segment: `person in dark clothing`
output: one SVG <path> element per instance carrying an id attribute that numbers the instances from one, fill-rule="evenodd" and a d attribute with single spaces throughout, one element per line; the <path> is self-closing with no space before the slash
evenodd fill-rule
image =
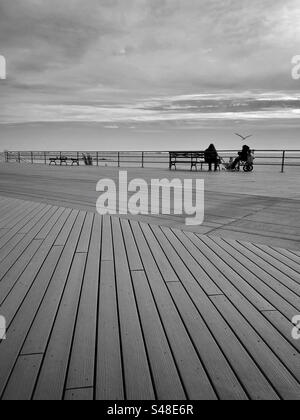
<path id="1" fill-rule="evenodd" d="M 215 172 L 218 170 L 219 164 L 220 163 L 218 153 L 214 145 L 215 144 L 211 144 L 207 150 L 205 152 L 205 162 L 209 165 L 209 169 L 210 173 L 212 170 L 212 166 L 214 163 L 215 168 Z"/>
<path id="2" fill-rule="evenodd" d="M 233 170 L 235 170 L 238 164 L 242 162 L 248 162 L 251 157 L 251 150 L 248 145 L 244 145 L 242 151 L 238 153 L 238 156 L 234 161 L 231 168 Z"/>

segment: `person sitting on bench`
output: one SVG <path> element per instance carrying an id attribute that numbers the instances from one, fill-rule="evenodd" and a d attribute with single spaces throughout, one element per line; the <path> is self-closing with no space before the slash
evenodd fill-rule
<path id="1" fill-rule="evenodd" d="M 214 164 L 215 169 L 215 173 L 218 169 L 220 163 L 218 153 L 214 145 L 215 144 L 211 144 L 207 150 L 205 152 L 205 164 L 206 162 L 209 166 L 209 172 L 213 171 L 212 170 L 212 165 Z"/>
<path id="2" fill-rule="evenodd" d="M 249 146 L 245 145 L 244 144 L 242 151 L 238 153 L 238 156 L 234 161 L 230 169 L 233 170 L 235 170 L 237 166 L 238 165 L 242 162 L 248 162 L 251 157 L 251 150 Z"/>

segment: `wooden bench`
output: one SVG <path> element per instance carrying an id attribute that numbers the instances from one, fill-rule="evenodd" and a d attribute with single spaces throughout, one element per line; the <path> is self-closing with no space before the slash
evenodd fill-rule
<path id="1" fill-rule="evenodd" d="M 63 164 L 68 165 L 68 158 L 63 156 L 62 157 L 58 157 L 52 158 L 49 159 L 49 165 L 55 164 L 56 166 L 58 162 L 61 166 Z"/>
<path id="2" fill-rule="evenodd" d="M 194 168 L 197 172 L 199 164 L 201 166 L 201 170 L 203 169 L 203 165 L 206 163 L 205 160 L 205 154 L 204 150 L 199 152 L 169 152 L 169 167 L 170 171 L 173 168 L 177 169 L 177 165 L 180 164 L 189 164 L 191 168 L 191 172 Z"/>
<path id="3" fill-rule="evenodd" d="M 78 158 L 71 158 L 71 163 L 72 161 L 71 165 L 74 166 L 75 165 L 80 166 L 80 159 Z"/>
<path id="4" fill-rule="evenodd" d="M 59 158 L 57 157 L 53 158 L 50 158 L 49 161 L 49 165 L 55 164 L 56 166 L 57 164 L 57 163 L 59 160 Z"/>

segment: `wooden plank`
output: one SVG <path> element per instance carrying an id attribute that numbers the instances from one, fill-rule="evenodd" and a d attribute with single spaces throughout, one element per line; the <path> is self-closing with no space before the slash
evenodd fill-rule
<path id="1" fill-rule="evenodd" d="M 267 311 L 262 314 L 270 321 L 270 322 L 280 333 L 300 354 L 300 341 L 293 338 L 291 332 L 294 327 L 292 320 L 288 320 L 278 311 Z"/>
<path id="2" fill-rule="evenodd" d="M 12 203 L 13 199 L 10 199 L 6 197 L 0 196 L 0 210 L 4 209 L 8 206 L 13 204 Z"/>
<path id="3" fill-rule="evenodd" d="M 150 363 L 154 381 L 158 401 L 159 400 L 185 400 L 186 397 L 175 362 L 158 313 L 145 273 L 142 271 L 136 271 L 132 273 L 134 287 L 141 319 L 142 327 L 149 356 Z"/>
<path id="4" fill-rule="evenodd" d="M 85 388 L 83 389 L 77 389 L 67 390 L 65 393 L 64 400 L 69 401 L 89 401 L 93 400 L 93 388 Z"/>
<path id="5" fill-rule="evenodd" d="M 0 208 L 0 219 L 2 223 L 3 219 L 15 209 L 19 203 L 18 204 L 17 200 L 10 200 L 8 199 L 5 203 L 1 203 Z"/>
<path id="6" fill-rule="evenodd" d="M 265 266 L 267 270 L 276 276 L 275 278 L 279 279 L 284 280 L 286 285 L 287 284 L 289 288 L 291 283 L 292 285 L 291 279 L 296 283 L 297 289 L 299 293 L 300 287 L 300 277 L 299 272 L 293 270 L 283 263 L 277 258 L 275 258 L 264 251 L 260 250 L 259 248 L 252 244 L 243 243 L 242 245 L 250 251 L 256 256 L 258 257 L 256 260 L 259 266 Z M 298 268 L 299 271 L 299 265 Z"/>
<path id="7" fill-rule="evenodd" d="M 79 211 L 73 209 L 69 217 L 68 218 L 67 222 L 64 226 L 59 235 L 55 243 L 55 246 L 65 246 L 70 234 L 70 232 L 79 214 Z"/>
<path id="8" fill-rule="evenodd" d="M 9 229 L 0 229 L 0 238 L 1 238 L 8 233 Z"/>
<path id="9" fill-rule="evenodd" d="M 31 399 L 34 388 L 35 380 L 38 375 L 39 369 L 44 355 L 29 355 L 27 356 L 20 356 L 17 361 L 2 398 L 3 400 L 22 401 L 28 401 Z"/>
<path id="10" fill-rule="evenodd" d="M 17 224 L 22 224 L 22 227 L 32 219 L 27 217 L 32 213 L 36 214 L 36 209 L 39 207 L 40 211 L 46 207 L 46 205 L 44 204 L 38 205 L 38 203 L 28 203 L 27 207 L 18 208 L 19 211 L 17 216 L 10 218 L 8 222 L 3 226 L 11 229 L 17 225 Z M 21 223 L 26 220 L 26 223 Z"/>
<path id="11" fill-rule="evenodd" d="M 24 237 L 26 235 L 22 234 L 16 234 L 9 240 L 5 247 L 3 247 L 0 251 L 0 264 L 7 256 L 17 245 Z"/>
<path id="12" fill-rule="evenodd" d="M 208 378 L 201 362 L 184 326 L 167 288 L 166 284 L 163 280 L 143 235 L 139 224 L 135 222 L 131 222 L 132 228 L 148 279 L 167 336 L 188 397 L 189 399 L 202 400 L 215 400 L 217 397 Z"/>
<path id="13" fill-rule="evenodd" d="M 300 264 L 300 256 L 298 256 L 294 253 L 286 249 L 278 248 L 272 248 L 274 251 L 287 258 L 288 260 L 293 262 L 296 266 L 297 268 Z"/>
<path id="14" fill-rule="evenodd" d="M 43 206 L 39 207 L 38 207 L 21 221 L 14 226 L 14 228 L 10 229 L 7 234 L 0 239 L 0 249 L 6 245 L 8 241 L 24 227 L 28 223 L 34 218 L 38 218 L 39 216 L 40 211 L 42 210 Z"/>
<path id="15" fill-rule="evenodd" d="M 175 250 L 177 238 L 174 236 L 172 240 L 173 249 L 166 245 L 170 243 L 159 227 L 152 227 L 157 238 L 163 247 L 169 260 L 176 263 L 176 271 L 183 285 L 202 317 L 228 361 L 230 365 L 243 385 L 245 390 L 251 399 L 256 400 L 276 400 L 278 397 L 274 390 L 258 368 L 232 331 L 199 285 L 191 276 L 184 263 L 179 257 Z"/>
<path id="16" fill-rule="evenodd" d="M 133 235 L 131 229 L 130 225 L 128 220 L 122 219 L 121 221 L 121 225 L 125 243 L 126 251 L 127 252 L 130 269 L 132 271 L 143 271 L 143 266 L 139 255 Z"/>
<path id="17" fill-rule="evenodd" d="M 218 396 L 222 400 L 248 400 L 247 396 L 241 385 L 209 330 L 181 284 L 169 283 L 168 287 L 171 293 L 175 303 L 181 315 L 198 352 L 198 353 L 213 384 Z"/>
<path id="18" fill-rule="evenodd" d="M 291 305 L 297 302 L 295 296 L 280 283 L 270 276 L 264 271 L 255 266 L 253 262 L 239 253 L 236 249 L 231 247 L 227 242 L 219 238 L 202 238 L 203 242 L 222 258 L 224 262 L 242 275 L 246 282 L 251 284 L 252 287 L 266 299 L 270 302 L 274 309 L 278 309 L 289 318 L 296 309 Z"/>
<path id="19" fill-rule="evenodd" d="M 158 267 L 166 283 L 171 282 L 180 282 L 172 266 L 167 259 L 164 254 L 150 228 L 149 225 L 141 224 L 141 228 L 144 234 L 146 240 L 155 260 Z"/>
<path id="20" fill-rule="evenodd" d="M 274 269 L 265 262 L 263 262 L 260 258 L 250 251 L 248 250 L 238 243 L 231 243 L 226 241 L 229 245 L 242 254 L 241 258 L 246 257 L 252 264 L 253 268 L 252 269 L 259 273 L 260 279 L 265 282 L 280 296 L 285 300 L 297 310 L 300 310 L 300 301 L 299 296 L 294 293 L 292 289 L 299 293 L 299 286 L 290 279 L 283 274 L 279 275 Z M 256 268 L 255 265 L 259 267 L 259 269 Z"/>
<path id="21" fill-rule="evenodd" d="M 281 361 L 270 349 L 252 327 L 250 323 L 245 320 L 225 296 L 216 296 L 211 298 L 212 301 L 225 318 L 228 323 L 235 332 L 243 344 L 247 349 L 255 360 L 281 397 L 286 400 L 300 400 L 300 385 L 297 381 L 286 368 Z M 297 368 L 297 358 L 299 367 L 299 355 L 294 361 L 294 368 Z"/>
<path id="22" fill-rule="evenodd" d="M 300 260 L 299 258 L 297 263 L 290 258 L 291 254 L 287 252 L 289 251 L 286 252 L 286 256 L 284 250 L 281 251 L 273 248 L 258 244 L 254 245 L 273 259 L 270 262 L 275 260 L 275 267 L 278 261 L 279 262 L 285 267 L 288 267 L 289 270 L 292 270 L 292 272 L 295 276 L 295 272 L 300 278 Z M 300 281 L 298 278 L 298 283 L 300 283 Z M 288 274 L 287 271 L 286 274 Z"/>
<path id="23" fill-rule="evenodd" d="M 18 233 L 22 234 L 26 234 L 31 233 L 31 232 L 36 226 L 37 221 L 44 220 L 48 220 L 49 218 L 48 214 L 53 215 L 58 209 L 58 207 L 54 206 L 45 206 L 39 213 L 37 217 L 35 217 L 29 221 L 26 225 L 21 228 Z"/>
<path id="24" fill-rule="evenodd" d="M 34 258 L 29 265 L 23 274 L 20 280 L 11 292 L 10 294 L 2 305 L 2 310 L 6 310 L 7 322 L 10 322 L 10 320 L 13 316 L 14 312 L 16 311 L 29 290 L 34 282 L 34 278 L 33 273 L 37 271 L 41 264 L 41 262 L 36 258 Z M 36 263 L 37 265 L 31 271 L 28 267 L 32 267 Z M 32 232 L 32 236 L 34 236 L 34 232 Z M 38 224 L 36 229 L 39 229 Z M 41 248 L 41 253 L 43 250 Z"/>
<path id="25" fill-rule="evenodd" d="M 98 328 L 97 356 L 96 371 L 96 400 L 124 400 L 125 396 L 125 392 L 123 384 L 122 359 L 120 337 L 120 329 L 118 315 L 117 295 L 114 265 L 113 261 L 102 261 L 101 267 L 99 301 Z"/>
<path id="26" fill-rule="evenodd" d="M 23 215 L 23 217 L 28 214 L 29 214 L 31 210 L 37 207 L 38 205 L 37 203 L 27 202 L 20 202 L 22 203 L 18 204 L 11 210 L 1 217 L 0 226 L 2 228 L 11 228 L 13 223 L 15 220 L 19 220 Z"/>
<path id="27" fill-rule="evenodd" d="M 88 213 L 84 224 L 83 227 L 79 241 L 76 252 L 79 253 L 87 253 L 89 249 L 90 242 L 91 236 L 91 230 L 93 225 L 94 215 L 93 213 Z"/>
<path id="28" fill-rule="evenodd" d="M 243 278 L 228 266 L 224 261 L 220 259 L 218 255 L 213 252 L 207 247 L 204 244 L 199 238 L 194 235 L 189 233 L 180 232 L 177 230 L 172 231 L 178 239 L 187 247 L 191 250 L 196 261 L 199 261 L 219 289 L 219 294 L 235 295 L 242 301 L 246 298 L 255 303 L 255 306 L 262 310 L 271 310 L 275 308 L 268 302 L 249 285 L 245 282 Z M 212 262 L 217 258 L 221 266 L 220 271 Z"/>
<path id="29" fill-rule="evenodd" d="M 38 233 L 35 237 L 35 239 L 44 240 L 47 238 L 51 231 L 54 225 L 61 216 L 67 212 L 70 213 L 71 211 L 70 209 L 58 208 L 56 212 L 55 213 L 55 217 L 52 217 L 44 226 Z"/>
<path id="30" fill-rule="evenodd" d="M 102 238 L 103 244 L 102 242 L 101 259 L 103 261 L 113 261 L 113 254 L 112 233 L 111 220 L 109 216 L 104 216 L 103 219 L 103 233 Z"/>
<path id="31" fill-rule="evenodd" d="M 226 292 L 225 294 L 227 297 L 240 312 L 250 323 L 252 326 L 267 344 L 281 359 L 285 364 L 293 373 L 295 377 L 300 378 L 300 362 L 298 361 L 299 355 L 295 354 L 294 350 L 278 332 L 248 300 L 242 299 L 239 293 L 230 293 Z M 215 265 L 218 270 L 222 271 L 224 263 L 223 262 L 218 255 L 218 250 L 217 250 L 211 254 L 211 263 Z M 206 253 L 204 246 L 203 248 L 203 254 Z M 222 287 L 220 283 L 220 288 Z"/>
<path id="32" fill-rule="evenodd" d="M 7 296 L 10 292 L 19 279 L 19 278 L 26 268 L 29 263 L 36 253 L 40 247 L 43 241 L 38 240 L 34 240 L 16 262 L 1 280 L 0 285 L 0 305 L 3 303 Z"/>
<path id="33" fill-rule="evenodd" d="M 289 251 L 299 257 L 300 257 L 300 251 L 296 250 L 289 250 Z"/>
<path id="34" fill-rule="evenodd" d="M 48 340 L 50 335 L 65 287 L 72 264 L 85 216 L 85 212 L 80 212 L 71 232 L 67 243 L 55 270 L 53 277 L 43 301 L 43 305 L 39 309 L 33 324 L 28 335 L 21 354 L 27 354 L 44 353 L 46 349 Z"/>
<path id="35" fill-rule="evenodd" d="M 69 356 L 71 349 L 75 323 L 86 262 L 86 254 L 75 254 L 73 262 L 62 300 L 58 311 L 44 359 L 34 394 L 34 400 L 61 400 L 63 396 L 65 380 L 68 366 Z"/>
<path id="36" fill-rule="evenodd" d="M 144 342 L 131 279 L 119 218 L 112 218 L 113 242 L 113 247 L 114 251 L 118 302 L 119 316 L 121 337 L 124 374 L 124 378 L 126 389 L 126 398 L 130 400 L 153 400 L 155 396 Z"/>
<path id="37" fill-rule="evenodd" d="M 68 372 L 67 381 L 67 389 L 94 387 L 95 365 L 96 339 L 97 321 L 99 278 L 102 220 L 99 215 L 95 215 L 91 232 L 91 239 L 90 246 L 88 250 L 87 261 L 78 314 Z"/>
<path id="38" fill-rule="evenodd" d="M 23 253 L 19 259 L 18 257 L 18 253 L 11 255 L 9 261 L 2 265 L 0 269 L 0 273 L 5 272 L 10 267 L 0 282 L 0 292 L 3 293 L 3 298 L 6 297 L 7 292 L 16 282 L 20 278 L 24 284 L 29 283 L 37 274 L 41 265 L 47 256 L 57 236 L 64 224 L 70 213 L 70 210 L 66 209 L 53 227 L 48 236 L 42 244 L 40 240 L 34 240 Z M 22 271 L 23 264 L 26 265 L 26 269 Z M 33 251 L 38 247 L 37 254 Z M 52 217 L 52 221 L 54 221 L 56 217 Z M 17 274 L 21 273 L 21 277 Z M 13 306 L 17 309 L 16 305 Z"/>
<path id="39" fill-rule="evenodd" d="M 56 212 L 56 208 L 52 207 L 46 214 L 40 214 L 34 218 L 34 225 L 28 234 L 24 236 L 14 248 L 10 253 L 10 249 L 5 247 L 5 252 L 2 253 L 1 267 L 0 272 L 0 278 L 5 274 L 10 267 L 26 249 L 39 231 L 49 221 L 57 220 Z"/>
<path id="40" fill-rule="evenodd" d="M 17 313 L 9 329 L 8 330 L 7 339 L 1 343 L 0 348 L 0 399 L 20 352 L 31 325 L 36 315 L 36 312 L 43 298 L 45 292 L 50 282 L 58 260 L 61 254 L 62 249 L 58 247 L 52 249 L 44 264 L 43 263 L 35 282 L 37 287 L 31 289 L 20 309 Z M 6 315 L 0 307 L 1 314 Z"/>
<path id="41" fill-rule="evenodd" d="M 204 269 L 203 265 L 198 263 L 198 259 L 199 255 L 197 253 L 197 259 L 194 259 L 190 252 L 194 252 L 191 246 L 190 249 L 185 248 L 183 244 L 178 240 L 173 245 L 178 253 L 186 263 L 187 267 L 199 284 L 208 295 L 222 294 L 222 292 L 216 285 L 211 278 Z M 164 231 L 169 240 L 170 238 L 172 243 L 173 238 L 177 239 L 176 237 L 170 229 L 165 228 Z"/>

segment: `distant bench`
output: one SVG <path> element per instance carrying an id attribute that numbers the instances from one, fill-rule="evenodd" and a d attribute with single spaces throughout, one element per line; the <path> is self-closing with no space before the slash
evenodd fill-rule
<path id="1" fill-rule="evenodd" d="M 60 164 L 58 165 L 62 166 L 63 164 L 67 166 L 68 165 L 68 161 L 70 161 L 72 166 L 76 165 L 79 166 L 80 164 L 80 159 L 78 158 L 70 158 L 62 156 L 63 157 L 54 157 L 49 159 L 49 165 L 55 164 L 54 165 Z"/>
<path id="2" fill-rule="evenodd" d="M 179 164 L 186 164 L 190 165 L 191 171 L 194 169 L 197 171 L 198 170 L 198 166 L 201 166 L 201 170 L 203 169 L 203 165 L 206 163 L 205 160 L 205 154 L 204 150 L 199 152 L 169 152 L 169 169 L 171 170 L 174 168 L 176 171 L 178 163 Z"/>

